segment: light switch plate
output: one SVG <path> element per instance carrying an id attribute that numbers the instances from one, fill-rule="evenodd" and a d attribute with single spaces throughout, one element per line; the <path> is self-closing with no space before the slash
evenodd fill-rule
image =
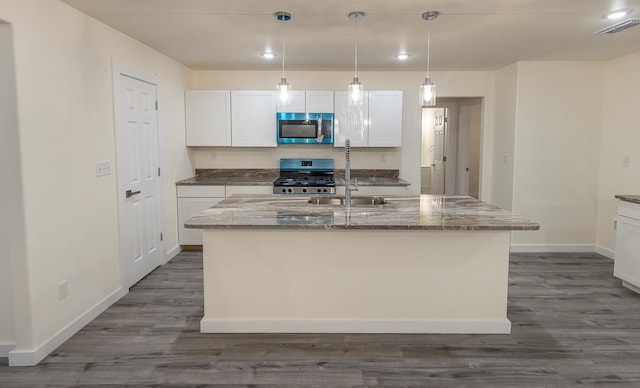
<path id="1" fill-rule="evenodd" d="M 624 156 L 623 159 L 623 167 L 630 167 L 630 157 L 628 156 Z"/>
<path id="2" fill-rule="evenodd" d="M 96 163 L 96 176 L 99 177 L 109 175 L 111 174 L 111 165 L 110 161 L 102 161 Z"/>

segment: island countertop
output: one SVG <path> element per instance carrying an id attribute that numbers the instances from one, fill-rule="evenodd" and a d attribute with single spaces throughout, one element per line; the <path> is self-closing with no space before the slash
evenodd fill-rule
<path id="1" fill-rule="evenodd" d="M 428 195 L 416 196 L 386 197 L 387 204 L 379 206 L 353 206 L 348 210 L 344 206 L 316 205 L 308 203 L 309 196 L 269 195 L 236 195 L 226 199 L 185 222 L 185 227 L 195 229 L 356 229 L 435 230 L 539 230 L 539 224 L 504 210 L 467 196 L 454 196 Z"/>

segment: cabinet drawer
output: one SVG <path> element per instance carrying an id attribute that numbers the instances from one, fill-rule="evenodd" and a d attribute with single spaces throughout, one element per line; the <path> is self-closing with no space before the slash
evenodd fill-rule
<path id="1" fill-rule="evenodd" d="M 621 216 L 628 217 L 634 219 L 640 220 L 640 204 L 636 204 L 624 201 L 620 201 L 618 205 L 618 215 Z"/>
<path id="2" fill-rule="evenodd" d="M 226 194 L 225 186 L 196 185 L 183 185 L 181 186 L 177 186 L 177 196 L 180 197 L 202 198 L 215 197 L 219 197 L 224 198 Z"/>
<path id="3" fill-rule="evenodd" d="M 273 194 L 273 185 L 257 185 L 255 186 L 226 186 L 226 195 L 227 197 L 231 196 L 235 194 Z"/>

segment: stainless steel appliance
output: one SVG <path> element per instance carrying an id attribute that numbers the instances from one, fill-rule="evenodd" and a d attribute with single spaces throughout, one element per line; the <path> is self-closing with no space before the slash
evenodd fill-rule
<path id="1" fill-rule="evenodd" d="M 280 176 L 274 181 L 273 194 L 335 194 L 336 190 L 334 176 L 334 159 L 312 159 L 282 158 L 280 161 Z"/>
<path id="2" fill-rule="evenodd" d="M 333 134 L 334 130 L 333 121 L 333 113 L 293 113 L 277 112 L 277 142 L 283 144 L 333 144 Z"/>

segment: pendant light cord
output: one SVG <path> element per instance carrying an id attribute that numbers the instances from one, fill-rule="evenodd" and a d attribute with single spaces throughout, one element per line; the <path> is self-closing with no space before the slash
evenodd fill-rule
<path id="1" fill-rule="evenodd" d="M 284 32 L 284 28 L 285 18 L 283 15 L 282 20 L 281 38 L 282 44 L 282 78 L 286 77 L 285 76 L 285 51 Z"/>
<path id="2" fill-rule="evenodd" d="M 427 78 L 431 77 L 430 76 L 430 27 L 428 27 L 427 32 Z"/>

